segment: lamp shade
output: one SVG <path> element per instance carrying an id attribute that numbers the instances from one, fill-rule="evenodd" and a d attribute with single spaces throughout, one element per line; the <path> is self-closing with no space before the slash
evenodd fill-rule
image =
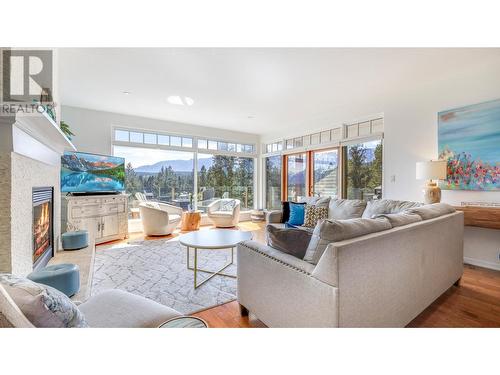
<path id="1" fill-rule="evenodd" d="M 447 168 L 447 164 L 446 160 L 440 160 L 436 161 L 416 162 L 416 180 L 441 180 L 446 179 Z"/>

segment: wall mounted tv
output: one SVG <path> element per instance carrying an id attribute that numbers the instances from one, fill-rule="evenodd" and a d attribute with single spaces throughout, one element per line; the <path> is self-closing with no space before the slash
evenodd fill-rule
<path id="1" fill-rule="evenodd" d="M 97 193 L 117 193 L 125 190 L 125 159 L 117 157 L 75 152 L 65 152 L 61 159 L 61 192 L 86 194 Z"/>

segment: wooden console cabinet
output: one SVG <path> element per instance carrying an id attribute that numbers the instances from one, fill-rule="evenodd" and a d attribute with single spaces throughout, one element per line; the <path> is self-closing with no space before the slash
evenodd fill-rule
<path id="1" fill-rule="evenodd" d="M 494 229 L 500 229 L 500 207 L 467 206 L 457 206 L 456 209 L 464 212 L 464 226 L 471 226 Z"/>
<path id="2" fill-rule="evenodd" d="M 124 239 L 128 237 L 128 200 L 126 195 L 121 194 L 119 195 L 101 195 L 79 196 L 62 196 L 62 228 L 67 231 L 84 230 L 94 233 L 95 243 L 97 244 L 120 239 Z"/>

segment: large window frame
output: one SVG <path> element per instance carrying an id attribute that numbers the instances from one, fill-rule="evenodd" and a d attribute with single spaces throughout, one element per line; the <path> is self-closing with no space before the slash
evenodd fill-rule
<path id="1" fill-rule="evenodd" d="M 198 154 L 221 155 L 242 158 L 249 158 L 253 160 L 253 207 L 248 208 L 248 212 L 258 207 L 259 198 L 258 195 L 258 178 L 260 170 L 258 167 L 258 157 L 256 145 L 250 142 L 244 142 L 228 139 L 224 139 L 186 134 L 156 131 L 148 129 L 118 125 L 111 125 L 111 151 L 113 152 L 114 146 L 119 146 L 132 147 L 146 149 L 157 149 L 171 151 L 188 151 L 193 153 L 194 185 L 192 194 L 198 193 Z M 143 133 L 142 142 L 134 142 L 126 141 L 116 140 L 115 135 L 117 131 L 126 132 Z M 181 138 L 181 146 L 176 146 L 159 144 L 159 137 Z M 157 143 L 153 144 L 144 142 L 144 134 L 156 136 Z M 210 149 L 207 145 L 211 142 L 217 145 L 217 149 Z M 204 143 L 206 140 L 207 148 L 200 148 L 199 145 Z M 193 199 L 194 209 L 197 209 L 197 199 Z M 189 146 L 183 147 L 185 138 Z M 228 145 L 227 150 L 224 145 Z"/>

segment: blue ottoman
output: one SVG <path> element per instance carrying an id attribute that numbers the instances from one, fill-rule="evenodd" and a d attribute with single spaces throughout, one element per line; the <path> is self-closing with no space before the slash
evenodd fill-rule
<path id="1" fill-rule="evenodd" d="M 83 230 L 81 231 L 67 232 L 62 235 L 62 246 L 64 250 L 78 250 L 84 248 L 88 246 L 88 231 Z"/>
<path id="2" fill-rule="evenodd" d="M 74 264 L 59 264 L 48 266 L 38 271 L 33 272 L 26 277 L 32 281 L 50 286 L 64 293 L 69 297 L 77 293 L 80 288 L 80 280 L 79 267 Z"/>

